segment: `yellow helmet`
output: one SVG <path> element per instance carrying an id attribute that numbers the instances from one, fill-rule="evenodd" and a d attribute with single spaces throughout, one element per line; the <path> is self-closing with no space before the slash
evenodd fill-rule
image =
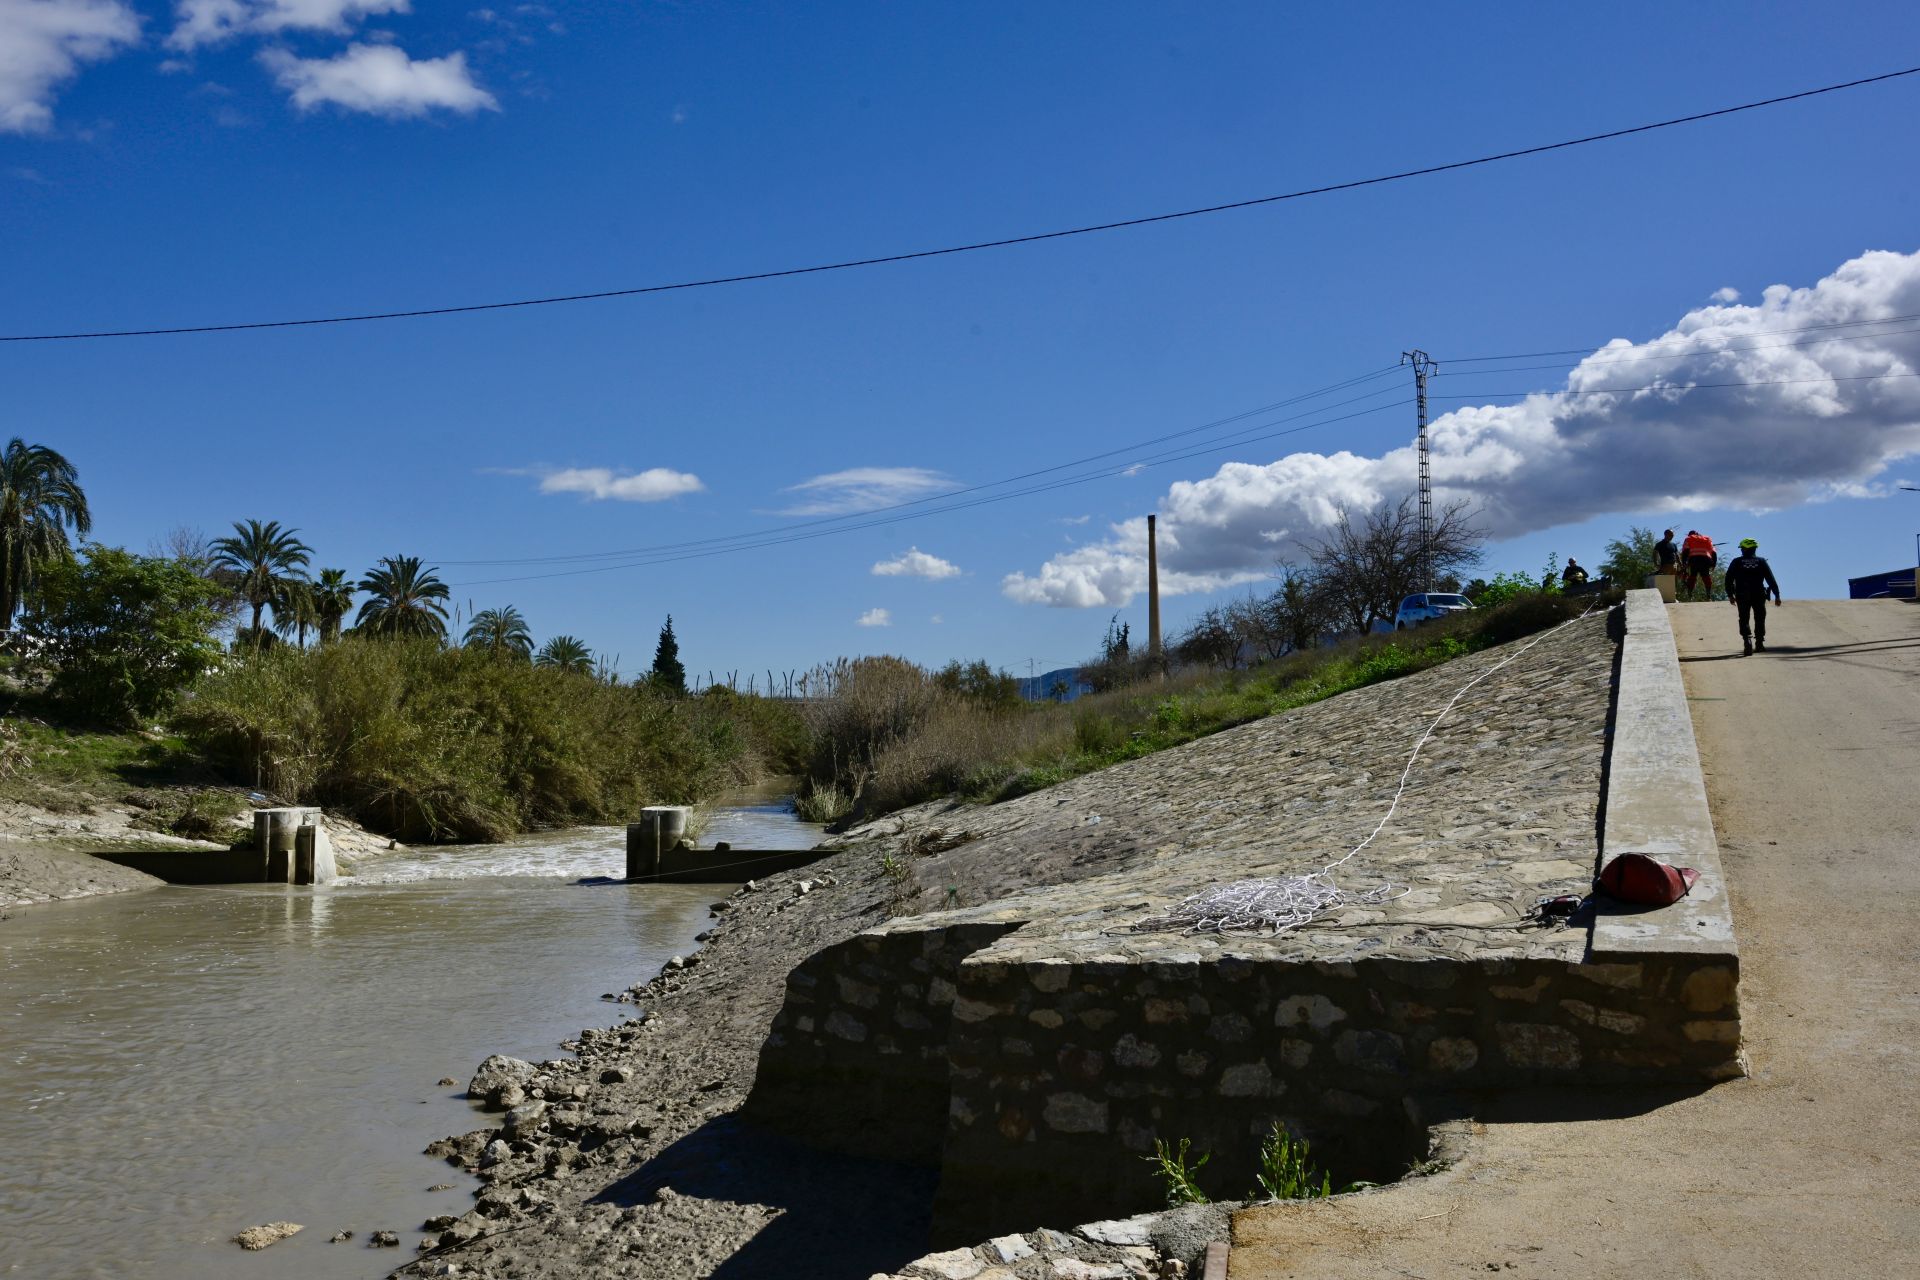
<path id="1" fill-rule="evenodd" d="M 1738 545 L 1742 550 L 1751 551 L 1757 549 L 1758 544 L 1756 538 L 1748 537 L 1740 540 Z"/>

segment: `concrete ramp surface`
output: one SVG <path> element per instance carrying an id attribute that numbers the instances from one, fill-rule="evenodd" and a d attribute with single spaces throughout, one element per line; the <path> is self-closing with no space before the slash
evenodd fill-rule
<path id="1" fill-rule="evenodd" d="M 1464 1159 L 1452 1169 L 1398 1188 L 1325 1202 L 1247 1210 L 1236 1217 L 1231 1274 L 1237 1280 L 1488 1274 L 1581 1277 L 1913 1276 L 1920 1263 L 1920 956 L 1913 938 L 1920 880 L 1920 608 L 1898 601 L 1810 602 L 1791 600 L 1770 612 L 1767 653 L 1742 658 L 1734 610 L 1724 603 L 1668 607 L 1740 941 L 1742 1020 L 1751 1076 L 1693 1094 L 1623 1089 L 1513 1097 L 1480 1114 Z"/>

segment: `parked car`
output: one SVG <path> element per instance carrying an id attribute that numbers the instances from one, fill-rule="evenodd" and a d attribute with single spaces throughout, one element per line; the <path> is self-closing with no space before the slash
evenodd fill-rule
<path id="1" fill-rule="evenodd" d="M 1402 602 L 1395 615 L 1394 630 L 1399 631 L 1452 613 L 1473 609 L 1472 603 L 1463 595 L 1444 593 L 1426 593 L 1407 596 Z"/>

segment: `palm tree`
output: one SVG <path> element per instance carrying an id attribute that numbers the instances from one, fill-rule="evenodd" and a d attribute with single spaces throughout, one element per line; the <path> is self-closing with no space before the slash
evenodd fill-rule
<path id="1" fill-rule="evenodd" d="M 525 619 L 514 606 L 485 610 L 475 614 L 463 638 L 466 647 L 486 649 L 493 657 L 505 656 L 527 661 L 533 654 L 533 641 Z"/>
<path id="2" fill-rule="evenodd" d="M 303 574 L 282 579 L 275 596 L 270 603 L 274 613 L 274 629 L 282 637 L 293 634 L 299 647 L 305 648 L 307 631 L 318 629 L 321 622 L 315 583 Z"/>
<path id="3" fill-rule="evenodd" d="M 591 675 L 594 671 L 594 663 L 591 653 L 583 641 L 569 635 L 560 635 L 552 638 L 542 646 L 534 660 L 537 666 L 556 668 L 576 674 Z"/>
<path id="4" fill-rule="evenodd" d="M 351 608 L 355 585 L 347 580 L 344 569 L 322 569 L 312 589 L 314 602 L 320 633 L 320 643 L 324 645 L 340 639 L 342 621 Z"/>
<path id="5" fill-rule="evenodd" d="M 444 640 L 446 633 L 448 587 L 436 575 L 433 569 L 423 569 L 419 557 L 383 557 L 357 586 L 372 596 L 360 606 L 355 627 L 372 635 L 387 637 L 417 637 Z"/>
<path id="6" fill-rule="evenodd" d="M 86 498 L 78 483 L 76 468 L 59 453 L 40 445 L 28 445 L 16 436 L 0 456 L 0 629 L 8 629 L 26 594 L 32 589 L 39 565 L 71 555 L 66 525 L 82 538 L 90 532 L 91 520 Z"/>
<path id="7" fill-rule="evenodd" d="M 232 573 L 236 594 L 251 607 L 251 633 L 259 636 L 263 609 L 276 603 L 289 579 L 302 576 L 312 550 L 297 538 L 297 529 L 284 529 L 275 521 L 250 520 L 233 524 L 234 535 L 217 539 L 212 544 L 214 567 Z"/>

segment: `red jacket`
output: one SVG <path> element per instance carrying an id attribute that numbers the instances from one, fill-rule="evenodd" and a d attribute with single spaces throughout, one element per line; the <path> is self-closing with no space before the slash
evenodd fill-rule
<path id="1" fill-rule="evenodd" d="M 1682 545 L 1682 555 L 1689 559 L 1698 556 L 1713 558 L 1716 554 L 1712 541 L 1707 535 L 1695 533 L 1687 536 Z"/>

